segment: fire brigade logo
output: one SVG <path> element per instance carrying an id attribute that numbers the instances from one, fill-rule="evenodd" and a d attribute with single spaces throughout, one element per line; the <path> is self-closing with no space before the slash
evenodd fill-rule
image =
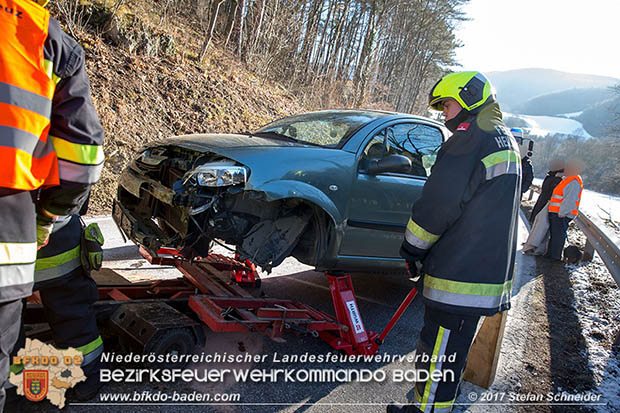
<path id="1" fill-rule="evenodd" d="M 25 396 L 29 400 L 37 402 L 46 399 L 61 410 L 65 405 L 65 394 L 67 390 L 73 387 L 78 383 L 87 380 L 81 367 L 83 357 L 82 353 L 74 348 L 59 350 L 52 346 L 35 339 L 26 338 L 25 347 L 18 351 L 17 355 L 12 357 L 12 363 L 16 371 L 10 372 L 9 382 L 16 386 L 16 394 Z"/>
<path id="2" fill-rule="evenodd" d="M 46 396 L 48 392 L 49 376 L 49 372 L 46 370 L 24 370 L 23 373 L 24 395 L 28 400 L 36 402 L 43 400 Z"/>

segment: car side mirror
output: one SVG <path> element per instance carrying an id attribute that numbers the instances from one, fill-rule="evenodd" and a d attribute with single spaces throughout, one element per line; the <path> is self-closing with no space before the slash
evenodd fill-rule
<path id="1" fill-rule="evenodd" d="M 368 169 L 368 173 L 372 175 L 376 175 L 382 173 L 390 172 L 397 173 L 405 173 L 410 172 L 412 167 L 412 163 L 410 159 L 405 156 L 401 155 L 389 155 L 385 157 L 380 159 L 373 159 L 369 162 Z"/>

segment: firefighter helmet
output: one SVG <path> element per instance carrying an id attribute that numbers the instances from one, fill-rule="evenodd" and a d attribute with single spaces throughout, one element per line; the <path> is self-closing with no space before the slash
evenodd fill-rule
<path id="1" fill-rule="evenodd" d="M 433 109 L 443 111 L 442 101 L 448 98 L 453 98 L 466 110 L 471 111 L 481 106 L 486 103 L 495 101 L 495 89 L 488 80 L 481 72 L 473 71 L 451 73 L 444 76 L 433 86 L 429 95 L 429 106 Z"/>

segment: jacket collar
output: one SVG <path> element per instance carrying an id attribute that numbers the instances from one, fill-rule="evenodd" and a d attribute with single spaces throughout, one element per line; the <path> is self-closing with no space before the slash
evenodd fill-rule
<path id="1" fill-rule="evenodd" d="M 459 125 L 467 119 L 471 114 L 466 109 L 462 109 L 455 117 L 445 122 L 445 126 L 454 134 Z"/>
<path id="2" fill-rule="evenodd" d="M 463 109 L 452 119 L 445 122 L 445 126 L 453 133 L 457 130 L 458 126 L 472 116 L 475 116 L 478 126 L 485 131 L 493 130 L 495 126 L 500 125 L 503 117 L 499 105 L 495 102 L 491 102 L 477 108 L 472 112 Z"/>

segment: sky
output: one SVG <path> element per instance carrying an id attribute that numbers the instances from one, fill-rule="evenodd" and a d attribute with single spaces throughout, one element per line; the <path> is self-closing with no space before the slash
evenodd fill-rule
<path id="1" fill-rule="evenodd" d="M 608 76 L 620 78 L 620 0 L 470 0 L 462 9 L 471 20 L 460 23 L 456 36 L 464 46 L 456 50 L 456 58 L 462 65 L 461 70 L 476 70 L 487 72 L 537 67 L 569 72 Z"/>

